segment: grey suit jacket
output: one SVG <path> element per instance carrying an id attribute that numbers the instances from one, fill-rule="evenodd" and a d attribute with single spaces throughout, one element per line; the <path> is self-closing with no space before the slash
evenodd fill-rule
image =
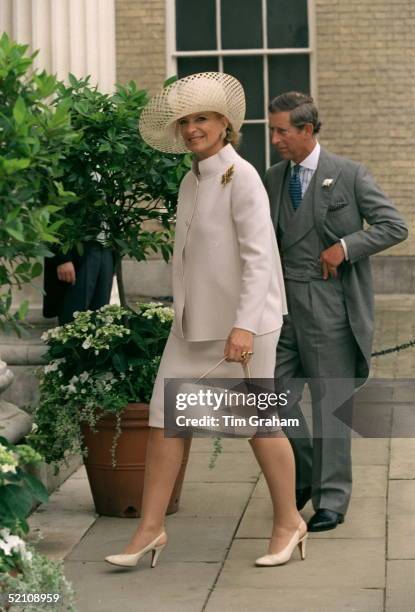
<path id="1" fill-rule="evenodd" d="M 369 373 L 370 357 L 372 348 L 374 321 L 374 307 L 373 290 L 369 256 L 384 250 L 406 239 L 408 233 L 406 225 L 394 206 L 382 192 L 364 166 L 351 160 L 337 156 L 321 148 L 319 161 L 316 171 L 313 198 L 314 226 L 326 248 L 344 238 L 350 260 L 343 265 L 342 282 L 350 325 L 361 352 L 356 365 L 356 378 L 366 379 Z M 265 179 L 265 184 L 270 200 L 272 218 L 275 230 L 277 229 L 284 179 L 289 161 L 283 161 L 268 169 Z M 333 179 L 329 186 L 323 186 L 327 179 Z M 364 219 L 369 226 L 363 230 Z M 300 234 L 296 239 L 302 239 Z"/>

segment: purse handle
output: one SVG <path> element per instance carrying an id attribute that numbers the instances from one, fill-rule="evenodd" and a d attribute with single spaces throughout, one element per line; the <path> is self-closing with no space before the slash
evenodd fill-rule
<path id="1" fill-rule="evenodd" d="M 221 360 L 199 377 L 199 378 L 196 382 L 196 383 L 205 378 L 212 372 L 220 366 L 226 359 L 224 356 Z M 249 365 L 248 363 L 244 363 L 240 362 L 243 369 L 244 373 L 246 379 L 251 380 L 251 374 L 250 370 Z"/>

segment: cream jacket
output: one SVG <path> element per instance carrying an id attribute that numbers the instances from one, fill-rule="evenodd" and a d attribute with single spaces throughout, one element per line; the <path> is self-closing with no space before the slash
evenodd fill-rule
<path id="1" fill-rule="evenodd" d="M 282 315 L 287 312 L 285 294 L 280 259 L 274 231 L 271 220 L 268 197 L 259 175 L 252 165 L 238 155 L 229 143 L 216 154 L 198 163 L 198 174 L 195 166 L 183 179 L 179 192 L 175 242 L 173 258 L 173 291 L 175 318 L 172 333 L 189 341 L 200 341 L 226 339 L 234 326 L 261 335 L 279 329 L 282 325 Z M 223 176 L 227 170 L 230 177 L 223 185 Z"/>

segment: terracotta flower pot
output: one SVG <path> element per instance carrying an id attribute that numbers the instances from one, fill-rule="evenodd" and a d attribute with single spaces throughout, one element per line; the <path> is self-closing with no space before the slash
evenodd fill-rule
<path id="1" fill-rule="evenodd" d="M 111 449 L 116 431 L 116 416 L 106 414 L 98 421 L 95 434 L 86 423 L 81 427 L 88 453 L 84 460 L 97 514 L 109 516 L 126 517 L 140 517 L 141 510 L 147 442 L 150 429 L 148 425 L 149 408 L 147 404 L 137 403 L 129 403 L 121 416 L 121 434 L 118 439 L 115 452 L 116 466 L 112 465 Z M 174 487 L 167 511 L 168 514 L 176 512 L 179 506 L 179 500 L 190 449 L 191 440 L 186 440 L 185 451 L 181 468 Z"/>

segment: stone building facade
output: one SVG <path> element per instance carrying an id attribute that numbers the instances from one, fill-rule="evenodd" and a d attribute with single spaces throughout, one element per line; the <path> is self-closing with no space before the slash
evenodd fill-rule
<path id="1" fill-rule="evenodd" d="M 415 189 L 415 124 L 412 120 L 415 88 L 415 5 L 412 0 L 308 0 L 311 56 L 311 90 L 318 103 L 323 123 L 321 142 L 333 151 L 365 163 L 372 171 L 378 182 L 403 213 L 410 228 L 410 239 L 381 256 L 389 261 L 385 274 L 392 280 L 398 274 L 403 279 L 400 292 L 414 292 L 415 234 L 415 207 L 412 202 Z M 172 35 L 168 20 L 174 18 L 173 0 L 116 0 L 116 55 L 117 77 L 120 81 L 135 79 L 139 86 L 156 92 L 166 77 L 171 75 L 171 59 L 169 55 L 169 39 Z M 195 28 L 204 28 L 204 23 L 195 23 Z"/>

